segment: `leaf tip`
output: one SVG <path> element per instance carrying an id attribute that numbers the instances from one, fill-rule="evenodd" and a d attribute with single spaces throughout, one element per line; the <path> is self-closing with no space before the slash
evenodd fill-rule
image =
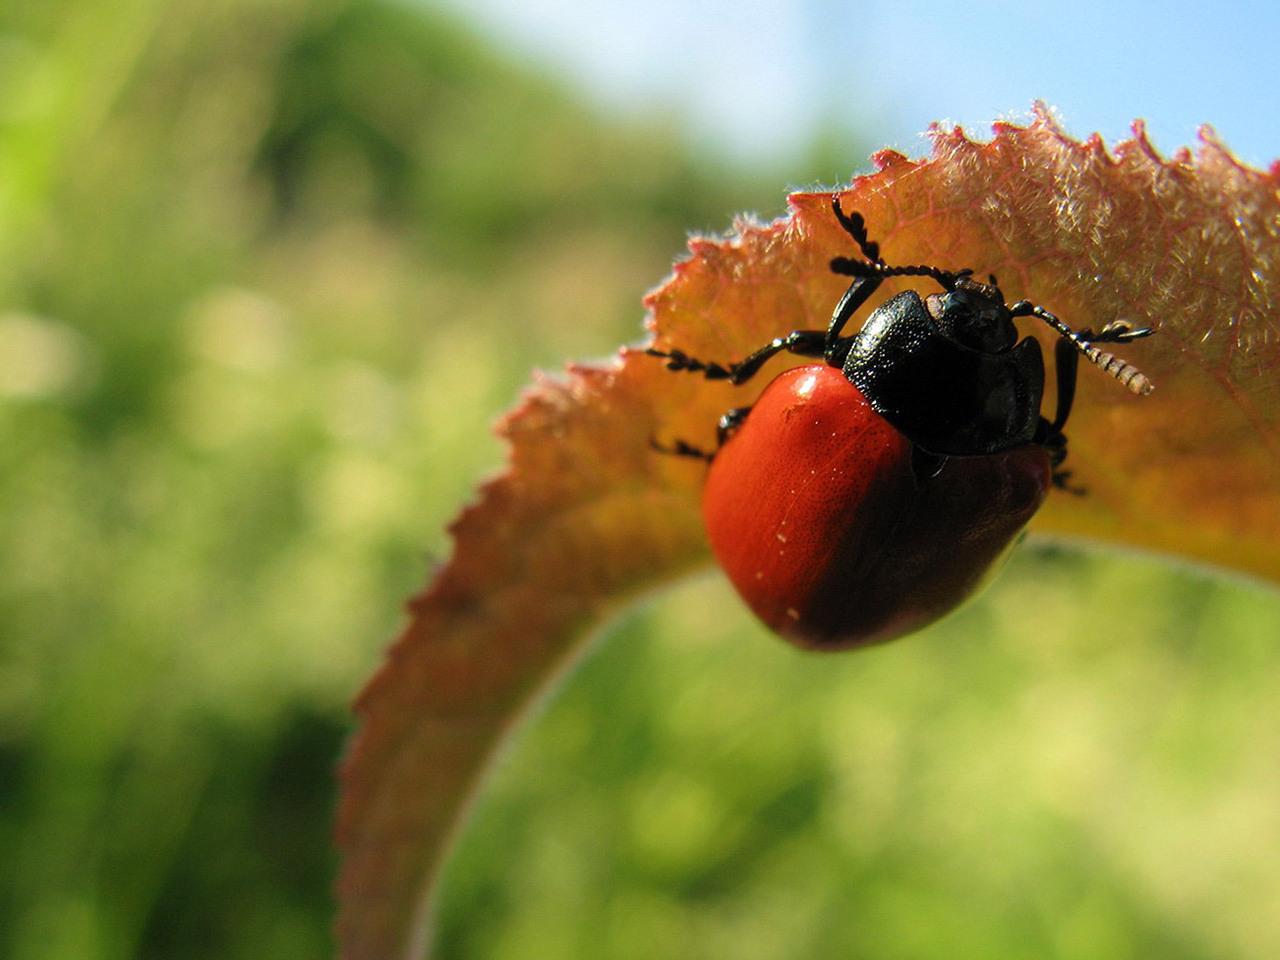
<path id="1" fill-rule="evenodd" d="M 870 160 L 877 172 L 883 172 L 903 164 L 907 164 L 911 162 L 905 154 L 890 148 L 885 148 L 871 154 Z"/>
<path id="2" fill-rule="evenodd" d="M 1037 98 L 1031 103 L 1032 126 L 1043 126 L 1050 129 L 1057 134 L 1062 132 L 1061 118 L 1057 110 L 1042 99 Z"/>
<path id="3" fill-rule="evenodd" d="M 1201 145 L 1201 157 L 1204 158 L 1210 155 L 1216 159 L 1224 161 L 1230 166 L 1240 169 L 1244 169 L 1244 165 L 1240 163 L 1231 150 L 1220 137 L 1214 127 L 1207 123 L 1199 125 L 1197 132 L 1197 138 Z"/>
<path id="4" fill-rule="evenodd" d="M 1161 167 L 1165 165 L 1165 161 L 1149 137 L 1146 122 L 1143 118 L 1136 118 L 1132 121 L 1131 130 L 1133 135 L 1132 142 L 1149 162 L 1156 167 Z"/>
<path id="5" fill-rule="evenodd" d="M 933 121 L 926 130 L 926 134 L 933 142 L 935 156 L 941 156 L 948 152 L 948 147 L 969 142 L 967 135 L 961 125 L 949 120 Z"/>

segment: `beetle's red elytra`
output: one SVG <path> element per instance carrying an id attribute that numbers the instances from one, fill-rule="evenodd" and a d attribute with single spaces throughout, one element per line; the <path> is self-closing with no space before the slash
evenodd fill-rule
<path id="1" fill-rule="evenodd" d="M 1051 462 L 1046 450 L 1033 444 L 982 457 L 950 458 L 936 475 L 918 475 L 911 442 L 878 413 L 840 370 L 824 365 L 807 365 L 784 372 L 769 384 L 740 429 L 720 448 L 707 474 L 702 510 L 710 542 L 722 568 L 755 614 L 776 632 L 802 645 L 827 647 L 876 642 L 915 631 L 942 616 L 973 592 L 1041 505 L 1051 486 Z"/>

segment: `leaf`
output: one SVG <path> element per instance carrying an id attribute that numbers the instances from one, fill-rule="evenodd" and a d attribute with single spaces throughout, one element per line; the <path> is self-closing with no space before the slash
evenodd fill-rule
<path id="1" fill-rule="evenodd" d="M 1280 163 L 1265 173 L 1241 166 L 1206 128 L 1198 154 L 1159 158 L 1139 124 L 1109 155 L 1098 137 L 1073 142 L 1039 105 L 1029 127 L 998 124 L 990 143 L 973 143 L 962 131 L 935 128 L 933 157 L 917 162 L 886 150 L 873 158 L 878 169 L 842 192 L 843 207 L 863 213 L 888 262 L 924 262 L 996 273 L 1010 298 L 1030 298 L 1082 328 L 1121 318 L 1157 328 L 1158 335 L 1122 349 L 1158 386 L 1152 398 L 1136 398 L 1095 370 L 1084 368 L 1071 432 L 1071 468 L 1089 496 L 1055 495 L 1034 522 L 1032 531 L 1156 551 L 1280 582 Z M 361 724 L 345 763 L 337 834 L 344 858 L 339 884 L 339 941 L 347 958 L 422 957 L 428 945 L 432 882 L 480 772 L 522 711 L 612 613 L 635 596 L 707 563 L 698 510 L 701 464 L 651 452 L 651 435 L 710 445 L 722 410 L 749 402 L 768 379 L 739 388 L 671 374 L 638 348 L 624 348 L 610 367 L 572 366 L 564 380 L 540 379 L 498 429 L 511 444 L 510 465 L 454 523 L 455 554 L 410 607 L 411 622 L 355 705 Z M 827 270 L 828 260 L 851 246 L 831 216 L 828 193 L 792 194 L 790 216 L 767 225 L 744 220 L 727 239 L 697 238 L 669 280 L 647 297 L 655 343 L 709 359 L 732 360 L 791 328 L 822 328 L 845 283 Z"/>

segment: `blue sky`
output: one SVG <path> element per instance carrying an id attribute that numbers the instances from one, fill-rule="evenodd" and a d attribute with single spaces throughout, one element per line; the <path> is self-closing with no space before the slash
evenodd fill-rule
<path id="1" fill-rule="evenodd" d="M 697 142 L 730 156 L 784 162 L 824 123 L 858 131 L 873 146 L 888 145 L 917 156 L 925 147 L 918 134 L 934 119 L 952 120 L 984 135 L 992 118 L 1025 116 L 1033 99 L 1043 99 L 1058 110 L 1068 130 L 1079 137 L 1098 129 L 1110 142 L 1127 135 L 1132 118 L 1143 117 L 1158 148 L 1165 153 L 1194 142 L 1198 124 L 1209 121 L 1242 159 L 1263 166 L 1280 157 L 1280 54 L 1280 4 L 1075 1 L 1069 14 L 1052 11 L 1049 4 L 890 2 L 841 3 L 836 0 L 660 0 L 588 3 L 565 0 L 444 0 L 502 46 L 568 77 L 601 106 L 615 110 L 680 115 Z"/>

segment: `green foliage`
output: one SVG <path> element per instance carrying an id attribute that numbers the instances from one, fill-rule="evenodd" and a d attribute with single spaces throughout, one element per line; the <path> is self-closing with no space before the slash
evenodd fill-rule
<path id="1" fill-rule="evenodd" d="M 0 151 L 0 304 L 0 620 L 0 849 L 0 955 L 17 958 L 316 956 L 329 951 L 332 775 L 348 723 L 345 705 L 396 629 L 399 608 L 446 545 L 441 531 L 477 476 L 501 456 L 486 421 L 513 398 L 532 365 L 608 349 L 638 333 L 638 292 L 663 273 L 687 226 L 715 222 L 742 200 L 742 184 L 718 184 L 685 159 L 673 130 L 608 128 L 542 77 L 500 62 L 452 24 L 390 3 L 165 5 L 69 4 L 57 18 L 38 6 L 8 14 L 5 68 L 14 79 Z"/>
<path id="2" fill-rule="evenodd" d="M 590 658 L 514 749 L 482 801 L 444 880 L 437 954 L 442 960 L 574 957 L 797 958 L 1059 958 L 1271 956 L 1280 942 L 1280 922 L 1266 907 L 1280 892 L 1273 855 L 1280 833 L 1273 807 L 1280 728 L 1271 639 L 1280 634 L 1276 597 L 1126 558 L 1059 555 L 1043 550 L 1020 553 L 986 597 L 915 637 L 853 655 L 806 655 L 780 643 L 750 618 L 722 580 L 689 584 L 658 608 L 636 614 Z M 1099 623 L 1099 610 L 1128 610 L 1122 621 Z"/>

